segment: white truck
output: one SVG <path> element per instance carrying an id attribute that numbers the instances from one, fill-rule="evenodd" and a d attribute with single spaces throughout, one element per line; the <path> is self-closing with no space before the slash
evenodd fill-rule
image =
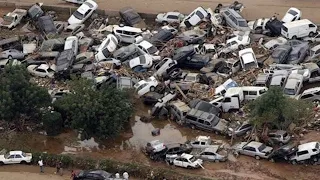
<path id="1" fill-rule="evenodd" d="M 230 110 L 239 110 L 241 107 L 241 103 L 245 100 L 254 100 L 263 94 L 269 89 L 265 87 L 251 86 L 244 86 L 242 87 L 234 87 L 228 88 L 226 92 L 223 97 L 219 97 L 211 101 L 210 103 L 216 106 L 221 108 L 223 112 L 227 112 Z"/>
<path id="2" fill-rule="evenodd" d="M 21 9 L 16 9 L 12 12 L 10 12 L 5 15 L 2 20 L 3 20 L 0 24 L 1 27 L 5 27 L 11 29 L 15 27 L 21 22 L 22 18 L 26 16 L 27 14 L 27 10 Z"/>

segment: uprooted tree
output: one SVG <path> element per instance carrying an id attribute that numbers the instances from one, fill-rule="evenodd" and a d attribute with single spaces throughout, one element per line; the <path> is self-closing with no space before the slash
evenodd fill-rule
<path id="1" fill-rule="evenodd" d="M 125 91 L 119 90 L 110 86 L 103 86 L 98 89 L 94 88 L 94 83 L 86 79 L 74 79 L 68 82 L 72 92 L 63 98 L 56 100 L 53 106 L 55 110 L 61 113 L 66 120 L 65 124 L 69 123 L 71 127 L 82 131 L 82 135 L 86 138 L 93 136 L 101 138 L 112 137 L 117 136 L 123 128 L 125 123 L 128 122 L 133 110 L 129 94 Z"/>
<path id="2" fill-rule="evenodd" d="M 293 98 L 288 97 L 284 95 L 282 89 L 275 87 L 268 90 L 263 96 L 261 96 L 254 101 L 249 104 L 250 113 L 251 119 L 254 125 L 259 128 L 264 127 L 268 127 L 280 129 L 287 129 L 290 124 L 293 123 L 298 124 L 302 124 L 306 122 L 310 117 L 312 113 L 312 104 L 306 101 L 301 100 L 297 100 Z"/>
<path id="3" fill-rule="evenodd" d="M 6 66 L 4 70 L 0 72 L 0 100 L 0 119 L 5 120 L 10 123 L 14 124 L 19 130 L 23 129 L 25 122 L 29 120 L 34 122 L 38 122 L 41 113 L 45 109 L 50 105 L 51 99 L 46 89 L 38 86 L 36 84 L 30 83 L 30 76 L 27 71 L 25 66 L 10 66 Z"/>

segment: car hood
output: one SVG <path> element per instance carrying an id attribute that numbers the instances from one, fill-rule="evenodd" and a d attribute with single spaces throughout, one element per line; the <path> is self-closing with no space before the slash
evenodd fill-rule
<path id="1" fill-rule="evenodd" d="M 159 13 L 156 18 L 157 19 L 162 20 L 165 14 L 166 13 Z"/>
<path id="2" fill-rule="evenodd" d="M 282 22 L 287 23 L 287 22 L 291 22 L 294 17 L 294 16 L 288 13 L 286 13 L 282 20 Z"/>
<path id="3" fill-rule="evenodd" d="M 262 152 L 267 153 L 268 153 L 272 152 L 273 148 L 268 146 L 263 150 L 262 151 Z"/>
<path id="4" fill-rule="evenodd" d="M 0 155 L 0 159 L 5 159 L 4 156 L 5 155 Z"/>
<path id="5" fill-rule="evenodd" d="M 72 24 L 81 24 L 82 22 L 82 20 L 77 19 L 74 15 L 70 15 L 72 16 L 68 19 L 68 23 L 71 25 Z"/>
<path id="6" fill-rule="evenodd" d="M 256 21 L 250 21 L 247 23 L 250 29 L 253 30 L 253 26 L 255 22 Z"/>
<path id="7" fill-rule="evenodd" d="M 219 129 L 217 130 L 223 131 L 227 130 L 228 125 L 228 121 L 227 121 L 224 119 L 220 119 L 220 120 L 216 126 L 213 128 Z"/>

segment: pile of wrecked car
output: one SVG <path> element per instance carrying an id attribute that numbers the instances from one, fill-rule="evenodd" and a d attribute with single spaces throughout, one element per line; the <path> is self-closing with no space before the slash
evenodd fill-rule
<path id="1" fill-rule="evenodd" d="M 121 24 L 110 24 L 110 17 L 96 15 L 98 4 L 92 0 L 82 1 L 69 1 L 81 4 L 79 8 L 73 12 L 67 22 L 59 21 L 44 11 L 38 2 L 27 10 L 17 9 L 6 15 L 0 22 L 0 26 L 8 28 L 17 28 L 26 16 L 31 20 L 22 28 L 29 30 L 31 35 L 4 39 L 0 39 L 0 68 L 21 63 L 26 64 L 28 72 L 33 76 L 58 80 L 68 79 L 73 75 L 93 80 L 97 86 L 114 83 L 119 88 L 134 88 L 136 94 L 146 104 L 152 106 L 151 116 L 165 116 L 181 125 L 187 126 L 193 129 L 199 129 L 230 137 L 242 137 L 250 133 L 253 127 L 249 122 L 236 122 L 221 117 L 232 110 L 239 111 L 247 101 L 251 101 L 263 95 L 270 87 L 277 86 L 282 88 L 285 95 L 294 98 L 320 102 L 320 88 L 309 89 L 301 92 L 303 85 L 320 81 L 320 46 L 314 44 L 320 41 L 317 25 L 308 19 L 304 19 L 299 9 L 291 7 L 281 20 L 276 17 L 266 17 L 248 22 L 241 14 L 245 6 L 237 1 L 230 5 L 219 4 L 215 9 L 199 7 L 187 15 L 176 11 L 157 14 L 155 19 L 156 29 L 148 29 L 144 19 L 133 9 L 129 7 L 119 10 Z M 201 136 L 185 144 L 166 144 L 158 140 L 148 142 L 144 150 L 152 160 L 163 160 L 170 164 L 186 168 L 203 168 L 203 161 L 223 162 L 228 160 L 224 146 L 216 143 L 208 136 Z M 318 162 L 320 157 L 320 149 L 318 141 L 297 145 L 290 143 L 290 136 L 286 131 L 275 130 L 275 132 L 270 132 L 264 142 L 251 141 L 239 143 L 232 147 L 235 153 L 251 156 L 257 159 L 263 158 L 273 161 L 284 160 L 295 164 L 305 162 Z M 63 97 L 62 93 L 68 93 L 68 90 L 49 90 L 53 100 Z M 39 36 L 32 32 L 40 32 Z"/>

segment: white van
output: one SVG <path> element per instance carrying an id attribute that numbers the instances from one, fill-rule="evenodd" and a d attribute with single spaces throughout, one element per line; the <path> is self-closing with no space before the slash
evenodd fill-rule
<path id="1" fill-rule="evenodd" d="M 115 25 L 113 27 L 113 32 L 120 41 L 126 43 L 132 44 L 133 43 L 138 43 L 142 41 L 143 39 L 142 35 L 143 31 L 139 28 L 127 26 L 119 25 L 121 26 Z"/>
<path id="2" fill-rule="evenodd" d="M 266 92 L 267 92 L 268 88 L 267 87 L 251 86 L 243 86 L 242 88 L 245 101 L 246 100 L 254 100 Z"/>
<path id="3" fill-rule="evenodd" d="M 218 106 L 222 108 L 223 112 L 227 112 L 230 110 L 239 110 L 241 107 L 241 103 L 245 100 L 253 100 L 257 98 L 263 94 L 269 89 L 265 87 L 251 86 L 245 86 L 243 87 L 232 87 L 228 88 L 225 94 L 223 99 L 220 97 L 210 102 L 210 103 Z"/>
<path id="4" fill-rule="evenodd" d="M 294 21 L 292 22 L 284 23 L 281 30 L 281 34 L 285 37 L 289 39 L 293 39 L 300 38 L 308 36 L 312 37 L 316 32 L 317 30 L 317 26 L 313 23 L 307 19 L 303 19 L 303 20 Z"/>

